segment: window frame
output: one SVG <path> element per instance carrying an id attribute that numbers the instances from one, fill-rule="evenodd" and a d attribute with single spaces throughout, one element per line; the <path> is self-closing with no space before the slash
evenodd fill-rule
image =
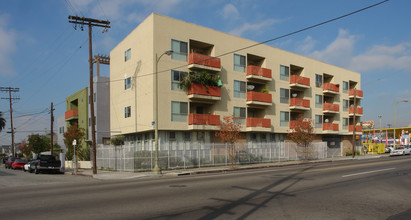
<path id="1" fill-rule="evenodd" d="M 323 99 L 324 99 L 323 95 L 315 94 L 315 107 L 317 108 L 321 108 L 322 110 L 324 101 Z M 317 97 L 320 97 L 321 99 L 321 103 L 318 103 L 317 101 Z"/>
<path id="2" fill-rule="evenodd" d="M 131 77 L 128 77 L 124 79 L 124 90 L 126 90 L 131 88 Z"/>
<path id="3" fill-rule="evenodd" d="M 171 59 L 175 60 L 186 61 L 187 61 L 188 57 L 188 43 L 184 41 L 174 40 L 176 39 L 171 39 L 171 48 L 173 51 L 173 53 L 171 55 Z M 186 51 L 181 51 L 182 49 Z M 185 49 L 184 46 L 181 45 L 185 45 Z M 178 45 L 178 46 L 176 45 L 177 43 Z"/>
<path id="4" fill-rule="evenodd" d="M 323 124 L 323 115 L 315 115 L 315 128 L 322 128 Z"/>
<path id="5" fill-rule="evenodd" d="M 349 89 L 349 83 L 347 81 L 343 81 L 343 93 L 348 93 Z"/>
<path id="6" fill-rule="evenodd" d="M 289 104 L 290 102 L 290 89 L 282 88 L 280 88 L 280 103 L 285 104 Z"/>
<path id="7" fill-rule="evenodd" d="M 280 66 L 280 80 L 287 81 L 289 81 L 290 75 L 290 68 L 289 66 L 281 65 Z"/>
<path id="8" fill-rule="evenodd" d="M 345 99 L 343 99 L 343 110 L 344 112 L 348 112 L 349 110 L 349 100 Z"/>
<path id="9" fill-rule="evenodd" d="M 343 130 L 348 130 L 349 126 L 349 118 L 343 117 L 342 120 L 342 124 Z"/>
<path id="10" fill-rule="evenodd" d="M 130 118 L 131 116 L 131 106 L 126 106 L 124 109 L 125 118 Z"/>
<path id="11" fill-rule="evenodd" d="M 315 74 L 315 84 L 317 88 L 322 88 L 323 84 L 323 75 L 321 74 Z M 321 79 L 320 81 L 318 80 Z"/>
<path id="12" fill-rule="evenodd" d="M 128 48 L 124 53 L 124 62 L 126 62 L 131 59 L 131 48 Z"/>
<path id="13" fill-rule="evenodd" d="M 188 112 L 188 102 L 171 101 L 171 121 L 176 122 L 187 122 Z M 174 104 L 178 104 L 179 106 L 178 105 L 179 112 L 173 112 L 174 108 Z M 182 109 L 185 109 L 185 111 L 181 111 Z M 183 105 L 183 108 L 182 107 Z"/>
<path id="14" fill-rule="evenodd" d="M 289 127 L 290 117 L 290 112 L 284 111 L 280 111 L 280 127 Z M 284 118 L 283 120 L 283 116 L 284 114 Z"/>
<path id="15" fill-rule="evenodd" d="M 246 108 L 244 107 L 240 107 L 234 106 L 233 109 L 233 115 L 235 118 L 239 117 L 238 121 L 239 121 L 240 124 L 245 124 L 245 120 L 247 116 L 246 113 Z"/>
<path id="16" fill-rule="evenodd" d="M 242 72 L 246 72 L 246 57 L 243 55 L 238 54 L 234 54 L 233 59 L 234 59 L 233 64 L 233 68 L 235 71 Z M 238 63 L 237 64 L 237 59 L 240 62 Z M 238 57 L 238 59 L 235 58 Z"/>
<path id="17" fill-rule="evenodd" d="M 234 80 L 233 91 L 233 96 L 236 98 L 246 98 L 247 91 L 246 86 L 247 88 L 246 82 L 237 80 Z M 244 91 L 241 90 L 243 89 Z"/>
<path id="18" fill-rule="evenodd" d="M 171 90 L 176 91 L 183 91 L 182 84 L 182 80 L 188 73 L 183 71 L 171 70 Z M 179 81 L 176 81 L 175 78 L 175 74 L 178 74 Z"/>

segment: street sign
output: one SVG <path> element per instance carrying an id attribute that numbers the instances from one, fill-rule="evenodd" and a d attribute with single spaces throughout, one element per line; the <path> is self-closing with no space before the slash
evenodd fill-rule
<path id="1" fill-rule="evenodd" d="M 72 145 L 74 145 L 75 147 L 76 143 L 76 139 L 74 139 L 72 143 Z"/>
<path id="2" fill-rule="evenodd" d="M 155 125 L 155 121 L 152 121 L 152 125 L 154 126 Z"/>

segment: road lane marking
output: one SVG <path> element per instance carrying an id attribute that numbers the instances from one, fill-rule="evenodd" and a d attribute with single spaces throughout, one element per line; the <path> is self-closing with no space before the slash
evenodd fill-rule
<path id="1" fill-rule="evenodd" d="M 396 168 L 386 168 L 388 169 L 383 169 L 370 171 L 358 173 L 350 174 L 342 176 L 344 179 L 344 177 L 348 177 L 353 176 L 366 174 L 378 172 L 390 170 L 394 169 Z"/>

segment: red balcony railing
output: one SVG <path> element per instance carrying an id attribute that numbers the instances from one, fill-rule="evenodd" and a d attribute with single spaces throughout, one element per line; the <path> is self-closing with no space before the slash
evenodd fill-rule
<path id="1" fill-rule="evenodd" d="M 291 129 L 295 129 L 297 126 L 297 121 L 295 120 L 291 120 L 289 123 L 289 128 Z M 302 122 L 304 126 L 304 127 L 308 128 L 308 124 L 311 122 L 308 121 L 304 121 Z"/>
<path id="2" fill-rule="evenodd" d="M 189 125 L 219 125 L 220 123 L 220 115 L 199 114 L 189 114 Z"/>
<path id="3" fill-rule="evenodd" d="M 339 110 L 339 106 L 338 104 L 324 103 L 323 106 L 323 111 L 333 111 L 338 112 Z"/>
<path id="4" fill-rule="evenodd" d="M 268 93 L 264 93 L 252 91 L 248 91 L 250 92 L 247 92 L 247 101 L 256 101 L 263 102 L 272 103 L 272 95 Z"/>
<path id="5" fill-rule="evenodd" d="M 360 125 L 358 125 L 355 127 L 356 131 L 357 132 L 362 132 L 362 126 Z M 353 125 L 349 125 L 349 127 L 348 131 L 351 132 L 353 131 Z"/>
<path id="6" fill-rule="evenodd" d="M 189 64 L 197 64 L 206 66 L 211 67 L 217 68 L 221 68 L 221 63 L 220 58 L 216 58 L 214 57 L 196 53 L 190 53 L 189 58 Z"/>
<path id="7" fill-rule="evenodd" d="M 255 118 L 249 117 L 251 118 L 247 118 L 246 122 L 246 126 L 249 127 L 256 127 L 271 128 L 271 121 L 270 119 L 260 118 Z"/>
<path id="8" fill-rule="evenodd" d="M 338 128 L 338 124 L 334 123 L 323 123 L 323 130 L 326 131 L 336 131 L 340 130 Z"/>
<path id="9" fill-rule="evenodd" d="M 310 86 L 310 79 L 308 78 L 296 75 L 291 75 L 290 78 L 290 84 L 298 84 L 308 86 Z"/>
<path id="10" fill-rule="evenodd" d="M 65 113 L 65 119 L 68 119 L 74 117 L 78 117 L 78 111 L 77 109 L 74 109 L 70 110 L 66 112 Z"/>
<path id="11" fill-rule="evenodd" d="M 363 113 L 363 108 L 359 107 L 357 107 L 356 110 L 356 114 L 362 115 Z M 354 107 L 350 107 L 349 110 L 349 114 L 354 114 Z"/>
<path id="12" fill-rule="evenodd" d="M 195 94 L 199 95 L 212 96 L 221 97 L 221 88 L 216 86 L 210 87 L 212 86 L 205 87 L 204 85 L 198 84 L 192 83 L 194 84 L 191 84 L 189 89 L 188 91 L 188 95 Z"/>
<path id="13" fill-rule="evenodd" d="M 298 98 L 291 98 L 290 101 L 290 106 L 298 106 L 306 108 L 310 108 L 310 100 Z"/>
<path id="14" fill-rule="evenodd" d="M 336 92 L 339 92 L 339 86 L 336 85 L 331 83 L 324 83 L 323 86 L 323 91 L 328 90 Z"/>
<path id="15" fill-rule="evenodd" d="M 361 90 L 356 90 L 356 96 L 360 98 L 364 97 L 363 96 L 363 91 Z M 354 89 L 350 89 L 349 92 L 349 96 L 354 96 Z"/>
<path id="16" fill-rule="evenodd" d="M 261 76 L 267 78 L 271 78 L 272 76 L 271 71 L 272 73 L 271 69 L 268 69 L 256 66 L 250 65 L 248 66 L 247 67 L 247 75 L 252 75 Z"/>

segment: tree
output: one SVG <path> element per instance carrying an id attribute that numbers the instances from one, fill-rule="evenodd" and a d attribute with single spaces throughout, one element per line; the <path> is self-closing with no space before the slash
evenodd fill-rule
<path id="1" fill-rule="evenodd" d="M 287 135 L 290 139 L 292 141 L 303 147 L 303 150 L 304 160 L 308 160 L 308 148 L 315 136 L 314 130 L 311 119 L 307 119 L 300 115 L 297 120 L 293 121 L 292 131 Z"/>
<path id="2" fill-rule="evenodd" d="M 87 148 L 88 150 L 88 160 L 90 157 L 90 151 L 88 147 L 84 147 L 83 144 L 85 141 L 85 132 L 83 128 L 79 128 L 76 124 L 69 126 L 67 130 L 64 134 L 64 143 L 65 143 L 67 147 L 66 158 L 67 160 L 71 160 L 73 159 L 74 151 L 73 141 L 75 138 L 76 142 L 76 154 L 78 159 L 82 160 L 87 159 Z"/>
<path id="3" fill-rule="evenodd" d="M 125 137 L 122 135 L 117 136 L 112 138 L 111 139 L 110 141 L 112 145 L 117 146 L 124 145 L 124 141 Z"/>
<path id="4" fill-rule="evenodd" d="M 222 142 L 228 144 L 228 149 L 231 162 L 231 168 L 234 168 L 235 154 L 235 143 L 240 135 L 240 130 L 241 126 L 238 122 L 239 117 L 229 116 L 224 116 L 223 119 L 222 123 L 220 123 L 219 127 L 219 131 L 216 131 L 215 134 L 216 137 L 220 137 Z"/>
<path id="5" fill-rule="evenodd" d="M 28 139 L 29 145 L 28 143 L 30 150 L 36 154 L 47 151 L 51 148 L 49 148 L 50 139 L 47 137 L 43 135 L 35 134 L 31 134 L 33 135 L 29 135 Z"/>
<path id="6" fill-rule="evenodd" d="M 0 113 L 0 132 L 4 129 L 6 125 L 6 121 L 3 117 L 3 113 L 1 111 Z"/>
<path id="7" fill-rule="evenodd" d="M 31 157 L 31 152 L 32 152 L 30 147 L 28 143 L 27 144 L 26 140 L 24 140 L 18 145 L 18 149 L 22 152 L 23 156 L 27 157 Z"/>

